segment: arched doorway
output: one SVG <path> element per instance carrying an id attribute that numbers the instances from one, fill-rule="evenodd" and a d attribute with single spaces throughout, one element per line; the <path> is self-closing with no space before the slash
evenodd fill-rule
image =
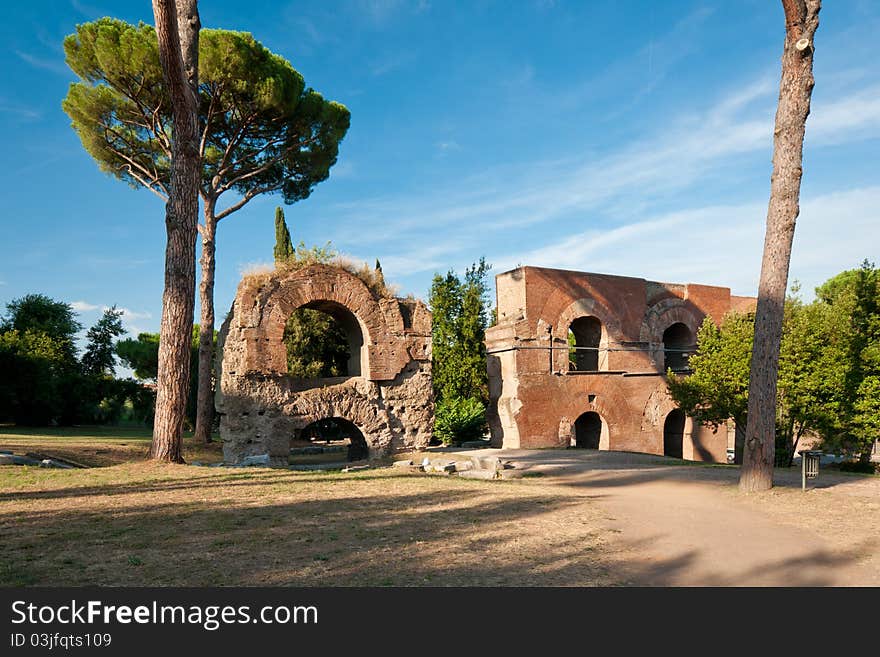
<path id="1" fill-rule="evenodd" d="M 595 412 L 591 411 L 584 413 L 578 417 L 574 424 L 573 439 L 572 447 L 590 449 L 599 449 L 603 428 L 603 422 L 600 415 Z"/>
<path id="2" fill-rule="evenodd" d="M 683 458 L 683 439 L 686 416 L 684 412 L 680 409 L 674 409 L 668 414 L 664 423 L 663 435 L 664 451 L 664 455 L 680 459 Z"/>
<path id="3" fill-rule="evenodd" d="M 333 417 L 314 421 L 301 430 L 291 442 L 291 460 L 301 463 L 308 461 L 316 462 L 357 461 L 369 458 L 369 447 L 362 433 L 354 423 L 343 418 Z M 294 459 L 293 455 L 311 457 Z"/>
<path id="4" fill-rule="evenodd" d="M 600 363 L 600 346 L 602 339 L 602 325 L 600 320 L 592 315 L 576 318 L 571 324 L 568 331 L 569 353 L 569 371 L 598 371 Z"/>
<path id="5" fill-rule="evenodd" d="M 684 323 L 678 322 L 665 329 L 663 336 L 664 358 L 664 373 L 670 369 L 674 372 L 680 372 L 689 371 L 688 357 L 690 352 L 694 347 L 694 335 Z"/>
<path id="6" fill-rule="evenodd" d="M 360 376 L 362 371 L 361 358 L 364 339 L 358 319 L 347 308 L 334 302 L 317 301 L 305 305 L 295 310 L 286 322 L 283 339 L 287 350 L 288 374 L 293 377 L 305 379 Z"/>

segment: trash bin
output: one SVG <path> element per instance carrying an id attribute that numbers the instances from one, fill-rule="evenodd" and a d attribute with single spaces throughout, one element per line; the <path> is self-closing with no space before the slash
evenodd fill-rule
<path id="1" fill-rule="evenodd" d="M 806 490 L 806 484 L 808 479 L 814 479 L 818 478 L 820 461 L 820 457 L 823 455 L 823 451 L 813 450 L 802 450 L 798 452 L 802 458 L 802 490 Z"/>

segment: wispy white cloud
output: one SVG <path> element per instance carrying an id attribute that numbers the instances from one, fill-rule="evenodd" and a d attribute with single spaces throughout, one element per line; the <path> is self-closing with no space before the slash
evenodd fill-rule
<path id="1" fill-rule="evenodd" d="M 122 319 L 125 321 L 134 321 L 144 319 L 151 319 L 153 315 L 149 312 L 139 312 L 123 307 L 117 307 L 116 310 L 122 313 Z M 101 309 L 105 311 L 109 309 L 109 306 L 105 306 Z"/>
<path id="2" fill-rule="evenodd" d="M 152 319 L 152 313 L 145 311 L 136 311 L 129 308 L 116 306 L 115 310 L 121 313 L 121 320 L 123 324 L 123 328 L 129 333 L 135 335 L 144 331 L 141 321 Z M 96 304 L 78 300 L 70 304 L 74 311 L 81 313 L 104 313 L 112 307 L 105 304 Z"/>
<path id="3" fill-rule="evenodd" d="M 376 77 L 380 77 L 385 75 L 407 67 L 415 62 L 417 58 L 416 52 L 411 51 L 400 51 L 386 54 L 372 62 L 369 69 L 372 76 Z"/>
<path id="4" fill-rule="evenodd" d="M 736 170 L 741 156 L 763 151 L 770 161 L 775 91 L 772 83 L 762 77 L 700 112 L 682 118 L 677 125 L 662 126 L 655 135 L 647 135 L 602 156 L 576 158 L 501 167 L 458 181 L 455 189 L 439 189 L 433 194 L 408 197 L 361 199 L 349 206 L 339 205 L 334 209 L 344 218 L 350 214 L 351 220 L 385 227 L 365 237 L 379 243 L 408 232 L 421 231 L 425 225 L 463 228 L 477 221 L 496 230 L 535 225 L 564 215 L 581 214 L 614 207 L 624 202 L 628 208 L 660 195 L 686 190 L 718 171 Z M 826 103 L 816 103 L 808 124 L 808 145 L 814 147 L 880 137 L 880 84 Z"/>
<path id="5" fill-rule="evenodd" d="M 23 51 L 15 49 L 14 52 L 17 57 L 34 67 L 60 74 L 68 74 L 70 71 L 65 64 L 63 59 L 55 58 L 47 58 L 39 56 Z"/>
<path id="6" fill-rule="evenodd" d="M 402 13 L 411 14 L 419 14 L 430 10 L 431 4 L 426 0 L 358 0 L 356 4 L 360 12 L 376 25 L 382 25 L 398 15 Z"/>
<path id="7" fill-rule="evenodd" d="M 744 167 L 764 160 L 769 175 L 778 80 L 764 73 L 715 102 L 604 153 L 581 155 L 540 162 L 516 163 L 461 177 L 453 187 L 438 186 L 427 193 L 365 199 L 332 208 L 340 225 L 370 225 L 372 230 L 360 233 L 357 249 L 395 249 L 394 255 L 381 258 L 387 274 L 401 277 L 448 267 L 462 257 L 463 244 L 482 250 L 499 270 L 524 263 L 729 285 L 745 294 L 755 289 L 766 208 L 764 181 L 751 201 L 734 189 Z M 847 268 L 867 256 L 865 236 L 874 233 L 880 204 L 880 189 L 868 188 L 806 199 L 798 232 L 801 251 L 793 260 L 792 275 L 813 286 L 834 267 Z M 880 138 L 880 83 L 816 99 L 807 126 L 807 148 L 812 149 Z M 658 202 L 692 208 L 701 204 L 701 188 L 708 180 L 729 190 L 729 197 L 745 199 L 732 205 L 715 205 L 657 215 Z M 554 241 L 550 234 L 561 227 L 584 226 L 588 219 L 596 228 Z M 492 243 L 520 234 L 524 248 L 517 252 L 500 252 Z M 820 237 L 823 224 L 840 228 L 839 234 Z M 424 226 L 431 226 L 441 239 L 424 240 Z"/>
<path id="8" fill-rule="evenodd" d="M 40 111 L 34 108 L 19 104 L 14 102 L 10 102 L 0 98 L 0 113 L 10 114 L 20 119 L 26 120 L 28 121 L 40 119 L 42 115 Z"/>
<path id="9" fill-rule="evenodd" d="M 438 150 L 445 153 L 452 151 L 460 151 L 462 148 L 458 142 L 454 140 L 448 140 L 444 141 L 437 142 L 436 146 Z"/>
<path id="10" fill-rule="evenodd" d="M 350 160 L 343 160 L 345 161 L 339 162 L 332 167 L 330 171 L 330 176 L 336 179 L 349 178 L 353 178 L 356 174 L 357 169 L 355 164 Z"/>
<path id="11" fill-rule="evenodd" d="M 532 250 L 505 255 L 495 259 L 496 271 L 503 271 L 522 264 L 635 276 L 672 282 L 698 282 L 732 287 L 734 293 L 755 294 L 759 272 L 767 203 L 757 199 L 753 202 L 722 206 L 709 206 L 655 216 L 608 230 L 586 230 Z M 793 251 L 790 280 L 799 279 L 808 293 L 831 273 L 854 267 L 865 257 L 877 258 L 880 248 L 865 239 L 880 225 L 880 185 L 832 193 L 806 199 L 802 202 Z"/>
<path id="12" fill-rule="evenodd" d="M 70 3 L 73 9 L 82 15 L 90 19 L 95 19 L 107 14 L 107 12 L 104 12 L 86 3 L 84 3 L 79 0 L 71 0 Z"/>

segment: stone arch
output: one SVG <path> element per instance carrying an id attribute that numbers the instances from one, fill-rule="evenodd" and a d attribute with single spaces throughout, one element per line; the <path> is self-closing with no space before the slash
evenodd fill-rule
<path id="1" fill-rule="evenodd" d="M 600 401 L 598 397 L 589 402 L 586 406 L 572 407 L 561 417 L 558 427 L 558 446 L 563 447 L 575 446 L 577 439 L 577 421 L 586 414 L 593 413 L 601 419 L 602 427 L 598 449 L 605 451 L 611 450 L 614 437 L 611 432 L 611 426 L 619 422 L 620 418 L 614 413 L 615 406 L 619 406 L 620 400 L 614 396 L 605 400 L 605 404 Z"/>
<path id="2" fill-rule="evenodd" d="M 664 357 L 663 371 L 671 370 L 675 372 L 689 371 L 688 360 L 690 352 L 694 347 L 696 339 L 695 335 L 687 325 L 681 322 L 676 322 L 668 327 L 664 332 L 662 338 Z"/>
<path id="3" fill-rule="evenodd" d="M 284 327 L 291 314 L 299 308 L 320 305 L 345 308 L 357 320 L 364 344 L 361 349 L 361 376 L 370 380 L 391 380 L 400 372 L 409 360 L 406 342 L 393 339 L 394 334 L 404 334 L 404 319 L 397 300 L 377 299 L 363 281 L 353 274 L 341 268 L 322 265 L 316 265 L 288 271 L 271 278 L 261 287 L 253 300 L 253 311 L 258 314 L 253 324 L 253 339 L 247 343 L 247 364 L 252 371 L 284 375 L 287 369 L 286 351 L 283 345 Z"/>
<path id="4" fill-rule="evenodd" d="M 332 417 L 315 421 L 305 427 L 299 432 L 299 436 L 311 439 L 322 438 L 332 439 L 346 438 L 349 442 L 346 456 L 348 461 L 359 461 L 369 458 L 369 445 L 363 433 L 356 424 L 344 418 Z"/>
<path id="5" fill-rule="evenodd" d="M 598 412 L 589 409 L 577 418 L 572 426 L 571 447 L 604 450 L 609 450 L 609 431 L 608 424 Z"/>
<path id="6" fill-rule="evenodd" d="M 345 353 L 337 353 L 334 359 L 336 364 L 343 373 L 336 376 L 361 376 L 366 369 L 364 361 L 366 357 L 364 330 L 356 315 L 346 307 L 334 302 L 322 301 L 311 302 L 293 311 L 294 314 L 303 311 L 315 311 L 327 316 L 331 323 L 329 330 L 337 339 L 344 335 L 348 357 L 344 359 Z M 335 348 L 339 349 L 341 345 L 337 344 Z"/>
<path id="7" fill-rule="evenodd" d="M 577 371 L 603 371 L 608 369 L 608 353 L 607 348 L 611 343 L 620 341 L 621 332 L 615 315 L 602 304 L 592 298 L 581 298 L 567 306 L 560 314 L 553 325 L 554 342 L 560 346 L 567 345 L 568 333 L 570 329 L 575 333 L 577 344 L 582 341 L 577 339 L 577 332 L 572 328 L 582 322 L 592 320 L 598 321 L 599 337 L 597 341 L 587 340 L 583 346 L 599 349 L 595 353 L 595 359 L 583 357 L 584 362 L 578 364 Z M 560 353 L 563 357 L 554 356 L 554 365 L 559 370 L 566 371 L 570 369 L 568 365 L 568 352 L 563 348 Z"/>
<path id="8" fill-rule="evenodd" d="M 696 336 L 704 316 L 691 305 L 688 301 L 677 298 L 668 298 L 658 302 L 649 308 L 646 313 L 640 329 L 640 342 L 649 345 L 651 355 L 658 369 L 665 372 L 664 364 L 663 335 L 668 328 L 677 323 L 682 324 L 690 330 L 693 336 Z"/>
<path id="9" fill-rule="evenodd" d="M 681 459 L 684 457 L 684 439 L 687 419 L 685 413 L 679 408 L 673 408 L 667 415 L 664 421 L 663 432 L 663 455 Z"/>
<path id="10" fill-rule="evenodd" d="M 590 298 L 581 298 L 568 305 L 559 315 L 553 325 L 554 336 L 564 336 L 572 322 L 581 317 L 593 316 L 601 322 L 603 329 L 603 337 L 605 341 L 621 341 L 622 335 L 616 316 L 600 302 Z"/>
<path id="11" fill-rule="evenodd" d="M 433 431 L 433 398 L 431 380 L 431 316 L 425 305 L 417 300 L 378 296 L 359 277 L 337 266 L 313 265 L 245 277 L 239 286 L 236 298 L 218 337 L 219 352 L 217 406 L 226 462 L 237 463 L 247 456 L 268 454 L 272 465 L 287 466 L 290 436 L 316 421 L 326 418 L 341 418 L 354 424 L 365 438 L 371 458 L 427 446 Z M 287 354 L 283 339 L 285 324 L 293 311 L 303 307 L 348 314 L 362 339 L 360 376 L 300 380 L 287 374 Z M 400 307 L 406 306 L 406 318 Z"/>

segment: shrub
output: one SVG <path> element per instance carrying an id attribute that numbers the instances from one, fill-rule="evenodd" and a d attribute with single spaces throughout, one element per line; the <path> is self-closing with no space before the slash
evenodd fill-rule
<path id="1" fill-rule="evenodd" d="M 845 461 L 840 463 L 840 471 L 847 472 L 871 474 L 875 474 L 877 471 L 877 467 L 874 463 L 862 461 Z"/>
<path id="2" fill-rule="evenodd" d="M 438 403 L 435 409 L 434 437 L 446 445 L 454 444 L 482 438 L 487 425 L 484 406 L 482 402 L 473 398 L 452 398 L 445 399 Z"/>

